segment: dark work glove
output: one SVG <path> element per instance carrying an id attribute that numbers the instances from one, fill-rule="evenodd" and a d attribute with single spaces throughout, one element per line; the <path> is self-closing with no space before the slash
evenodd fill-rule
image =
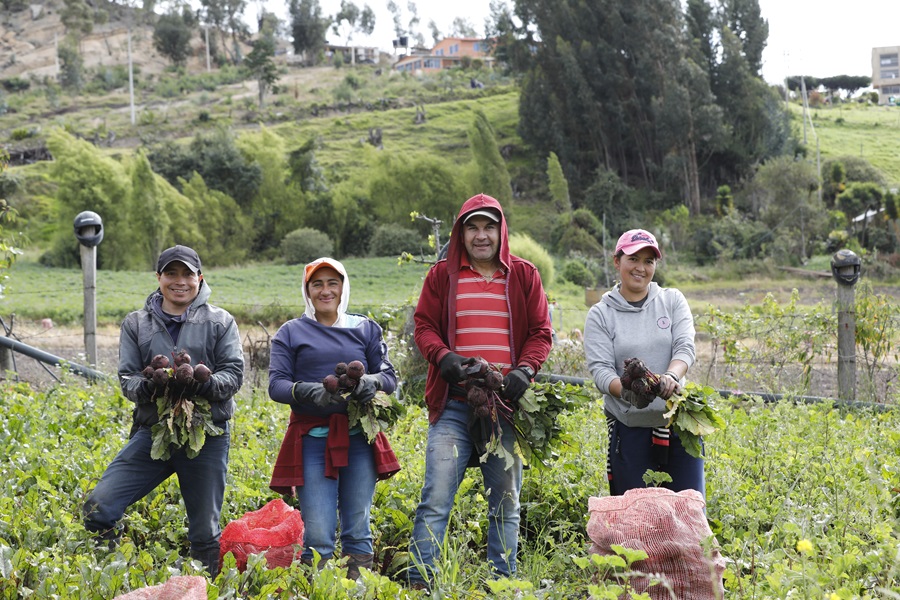
<path id="1" fill-rule="evenodd" d="M 200 396 L 204 397 L 208 395 L 212 388 L 212 381 L 202 382 L 204 383 L 194 380 L 188 384 L 188 392 L 190 396 Z"/>
<path id="2" fill-rule="evenodd" d="M 361 404 L 368 404 L 375 396 L 377 391 L 382 390 L 382 380 L 380 374 L 366 374 L 359 380 L 359 384 L 350 392 L 349 396 Z"/>
<path id="3" fill-rule="evenodd" d="M 468 359 L 456 353 L 450 352 L 441 359 L 439 366 L 442 378 L 449 383 L 456 384 L 465 379 L 466 375 L 464 365 Z"/>
<path id="4" fill-rule="evenodd" d="M 320 407 L 324 407 L 338 403 L 343 401 L 343 397 L 338 394 L 330 394 L 324 387 L 322 383 L 316 382 L 295 382 L 292 388 L 292 395 L 295 401 L 302 402 L 308 402 Z"/>
<path id="5" fill-rule="evenodd" d="M 504 379 L 501 389 L 501 396 L 513 402 L 517 402 L 525 392 L 530 384 L 530 378 L 521 368 L 517 368 L 510 371 Z"/>
<path id="6" fill-rule="evenodd" d="M 621 393 L 621 398 L 636 408 L 641 409 L 646 408 L 656 397 L 655 395 L 648 393 L 638 393 L 624 388 Z"/>
<path id="7" fill-rule="evenodd" d="M 144 379 L 141 381 L 141 385 L 143 392 L 147 394 L 150 398 L 155 399 L 161 396 L 165 393 L 166 385 L 158 386 L 150 379 Z"/>

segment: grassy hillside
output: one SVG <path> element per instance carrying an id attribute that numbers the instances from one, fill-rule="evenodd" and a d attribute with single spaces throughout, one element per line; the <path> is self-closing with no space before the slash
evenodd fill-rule
<path id="1" fill-rule="evenodd" d="M 900 134 L 900 107 L 879 106 L 849 103 L 844 105 L 810 109 L 811 126 L 807 123 L 805 139 L 809 148 L 809 157 L 814 161 L 817 139 L 823 160 L 850 155 L 862 157 L 883 173 L 887 182 L 894 187 L 900 185 L 900 152 L 896 142 Z M 800 141 L 804 139 L 803 117 L 801 107 L 792 104 L 795 133 Z"/>

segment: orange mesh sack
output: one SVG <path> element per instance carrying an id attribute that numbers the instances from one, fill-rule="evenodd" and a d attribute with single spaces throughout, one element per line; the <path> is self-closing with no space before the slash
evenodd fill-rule
<path id="1" fill-rule="evenodd" d="M 633 563 L 632 570 L 651 574 L 663 582 L 652 586 L 648 577 L 633 576 L 630 583 L 638 593 L 648 592 L 653 599 L 713 600 L 724 597 L 722 578 L 725 567 L 725 560 L 720 553 L 715 538 L 711 538 L 708 550 L 704 552 L 704 543 L 713 535 L 704 512 L 705 502 L 701 494 L 693 489 L 676 493 L 664 488 L 631 489 L 621 496 L 589 497 L 589 517 L 587 532 L 592 542 L 590 553 L 613 555 L 612 544 L 635 550 L 642 550 L 648 554 L 648 559 Z"/>
<path id="2" fill-rule="evenodd" d="M 258 510 L 245 513 L 242 517 L 227 524 L 220 537 L 220 560 L 228 552 L 232 552 L 236 560 L 238 569 L 242 572 L 246 569 L 247 555 L 264 553 L 269 568 L 290 566 L 295 556 L 295 546 L 299 547 L 303 540 L 304 524 L 299 511 L 289 506 L 281 498 L 269 502 Z"/>
<path id="3" fill-rule="evenodd" d="M 122 595 L 116 596 L 114 600 L 207 600 L 207 585 L 206 578 L 201 576 L 174 576 L 163 584 L 146 587 Z"/>

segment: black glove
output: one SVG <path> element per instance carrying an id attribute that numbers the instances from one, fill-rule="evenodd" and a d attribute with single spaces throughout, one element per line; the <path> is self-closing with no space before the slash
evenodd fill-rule
<path id="1" fill-rule="evenodd" d="M 368 404 L 375 396 L 377 391 L 382 390 L 382 379 L 380 374 L 366 374 L 361 377 L 357 386 L 350 392 L 349 396 L 361 404 Z"/>
<path id="2" fill-rule="evenodd" d="M 141 387 L 143 392 L 152 399 L 156 399 L 164 394 L 167 386 L 165 384 L 158 386 L 154 383 L 152 379 L 143 379 L 141 382 Z"/>
<path id="3" fill-rule="evenodd" d="M 344 401 L 340 394 L 330 394 L 324 387 L 322 383 L 316 382 L 295 382 L 292 388 L 292 395 L 294 399 L 299 402 L 308 402 L 320 407 L 324 407 Z"/>
<path id="4" fill-rule="evenodd" d="M 194 380 L 188 384 L 188 392 L 190 396 L 199 396 L 204 397 L 208 395 L 212 388 L 212 381 L 207 381 L 202 383 L 198 381 Z"/>
<path id="5" fill-rule="evenodd" d="M 464 367 L 465 362 L 470 360 L 456 353 L 450 352 L 441 359 L 439 366 L 442 378 L 449 383 L 456 384 L 465 379 L 466 375 Z"/>
<path id="6" fill-rule="evenodd" d="M 506 399 L 515 402 L 519 400 L 528 388 L 531 382 L 529 377 L 520 367 L 512 370 L 505 376 L 501 390 L 501 396 Z"/>
<path id="7" fill-rule="evenodd" d="M 648 393 L 638 393 L 624 388 L 621 393 L 621 398 L 636 408 L 641 409 L 646 408 L 656 397 L 655 395 Z"/>

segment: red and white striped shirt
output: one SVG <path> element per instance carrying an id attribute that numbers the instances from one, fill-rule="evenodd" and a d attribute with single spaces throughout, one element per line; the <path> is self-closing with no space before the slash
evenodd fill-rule
<path id="1" fill-rule="evenodd" d="M 459 273 L 456 303 L 456 325 L 455 352 L 463 356 L 480 356 L 506 373 L 511 367 L 511 360 L 509 310 L 506 294 L 506 274 L 502 266 L 490 277 L 485 277 L 469 265 L 465 263 Z"/>

